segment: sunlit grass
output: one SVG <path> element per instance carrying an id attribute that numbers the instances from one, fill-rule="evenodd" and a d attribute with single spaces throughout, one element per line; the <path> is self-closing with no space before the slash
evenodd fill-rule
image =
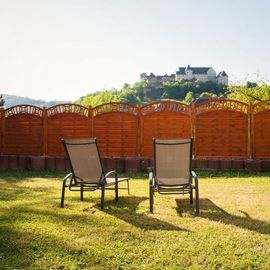
<path id="1" fill-rule="evenodd" d="M 66 192 L 65 209 L 59 208 L 62 173 L 42 172 L 43 173 L 7 171 L 0 174 L 0 269 L 270 269 L 270 179 L 267 172 L 255 174 L 232 172 L 199 171 L 200 181 L 201 213 L 199 217 L 195 216 L 194 207 L 189 204 L 188 196 L 176 195 L 165 196 L 159 195 L 155 196 L 154 214 L 149 213 L 147 174 L 137 174 L 131 181 L 131 195 L 128 196 L 126 191 L 120 191 L 119 203 L 115 204 L 113 191 L 108 191 L 105 196 L 105 211 L 100 210 L 100 191 L 86 193 L 84 202 L 79 201 L 79 193 Z"/>

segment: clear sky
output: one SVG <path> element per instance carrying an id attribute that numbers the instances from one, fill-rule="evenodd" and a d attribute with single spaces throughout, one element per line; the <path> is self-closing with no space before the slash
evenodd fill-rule
<path id="1" fill-rule="evenodd" d="M 20 95 L 49 100 L 57 99 L 66 100 L 74 100 L 85 94 L 111 87 L 119 88 L 125 83 L 132 83 L 138 80 L 141 72 L 152 72 L 156 74 L 175 73 L 179 66 L 211 66 L 218 72 L 225 69 L 231 81 L 241 81 L 249 74 L 254 77 L 254 73 L 264 78 L 270 74 L 270 1 L 265 0 L 151 0 L 0 0 L 0 93 Z"/>

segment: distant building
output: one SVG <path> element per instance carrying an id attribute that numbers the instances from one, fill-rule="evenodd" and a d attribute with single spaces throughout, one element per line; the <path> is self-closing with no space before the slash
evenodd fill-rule
<path id="1" fill-rule="evenodd" d="M 171 74 L 170 76 L 166 74 L 164 75 L 157 75 L 157 76 L 152 73 L 151 72 L 149 76 L 147 76 L 147 83 L 151 85 L 158 85 L 163 83 L 167 81 L 175 81 L 175 74 Z"/>
<path id="2" fill-rule="evenodd" d="M 225 71 L 221 71 L 217 76 L 217 83 L 219 84 L 228 85 L 228 76 Z"/>
<path id="3" fill-rule="evenodd" d="M 175 72 L 177 73 L 175 74 L 171 74 L 170 76 L 166 74 L 164 75 L 157 75 L 157 76 L 152 73 L 147 77 L 147 83 L 151 85 L 157 85 L 167 81 L 195 81 L 197 80 L 205 82 L 207 81 L 211 81 L 215 82 L 219 84 L 228 85 L 228 76 L 225 71 L 221 71 L 218 75 L 216 75 L 216 71 L 211 67 L 192 67 L 189 65 L 186 67 L 179 67 L 179 70 Z"/>

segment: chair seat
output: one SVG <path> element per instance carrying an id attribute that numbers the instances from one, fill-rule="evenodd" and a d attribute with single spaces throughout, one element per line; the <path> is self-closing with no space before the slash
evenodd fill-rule
<path id="1" fill-rule="evenodd" d="M 107 185 L 106 183 L 107 187 L 109 185 L 114 185 L 115 183 L 115 178 L 106 178 Z M 127 180 L 129 179 L 127 178 L 118 178 L 118 182 L 128 181 Z"/>
<path id="2" fill-rule="evenodd" d="M 189 179 L 181 178 L 158 178 L 157 181 L 159 185 L 163 185 L 167 186 L 166 185 L 170 186 L 177 185 L 182 185 L 187 184 L 189 183 Z"/>

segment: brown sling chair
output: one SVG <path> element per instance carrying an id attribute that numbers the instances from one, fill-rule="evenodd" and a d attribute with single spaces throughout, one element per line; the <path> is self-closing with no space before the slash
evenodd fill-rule
<path id="1" fill-rule="evenodd" d="M 104 205 L 105 189 L 115 190 L 115 200 L 118 201 L 118 189 L 127 189 L 129 194 L 129 178 L 118 178 L 117 171 L 111 171 L 105 174 L 101 161 L 99 152 L 97 142 L 95 138 L 85 138 L 83 139 L 62 139 L 62 140 L 71 170 L 71 173 L 65 176 L 63 180 L 61 202 L 61 206 L 63 209 L 64 205 L 65 190 L 67 187 L 71 191 L 79 191 L 80 193 L 81 201 L 83 201 L 83 197 L 84 191 L 90 191 L 101 190 L 101 209 L 104 209 Z M 118 183 L 126 180 L 127 184 L 127 188 L 119 188 Z M 68 185 L 67 182 L 68 178 L 70 180 Z"/>
<path id="2" fill-rule="evenodd" d="M 196 202 L 196 214 L 199 214 L 199 198 L 198 177 L 192 170 L 192 139 L 153 139 L 154 149 L 154 172 L 149 174 L 150 185 L 149 189 L 150 201 L 150 211 L 153 212 L 154 197 L 154 193 L 157 192 L 161 194 L 190 194 L 190 203 L 193 204 L 193 191 L 195 188 Z"/>

